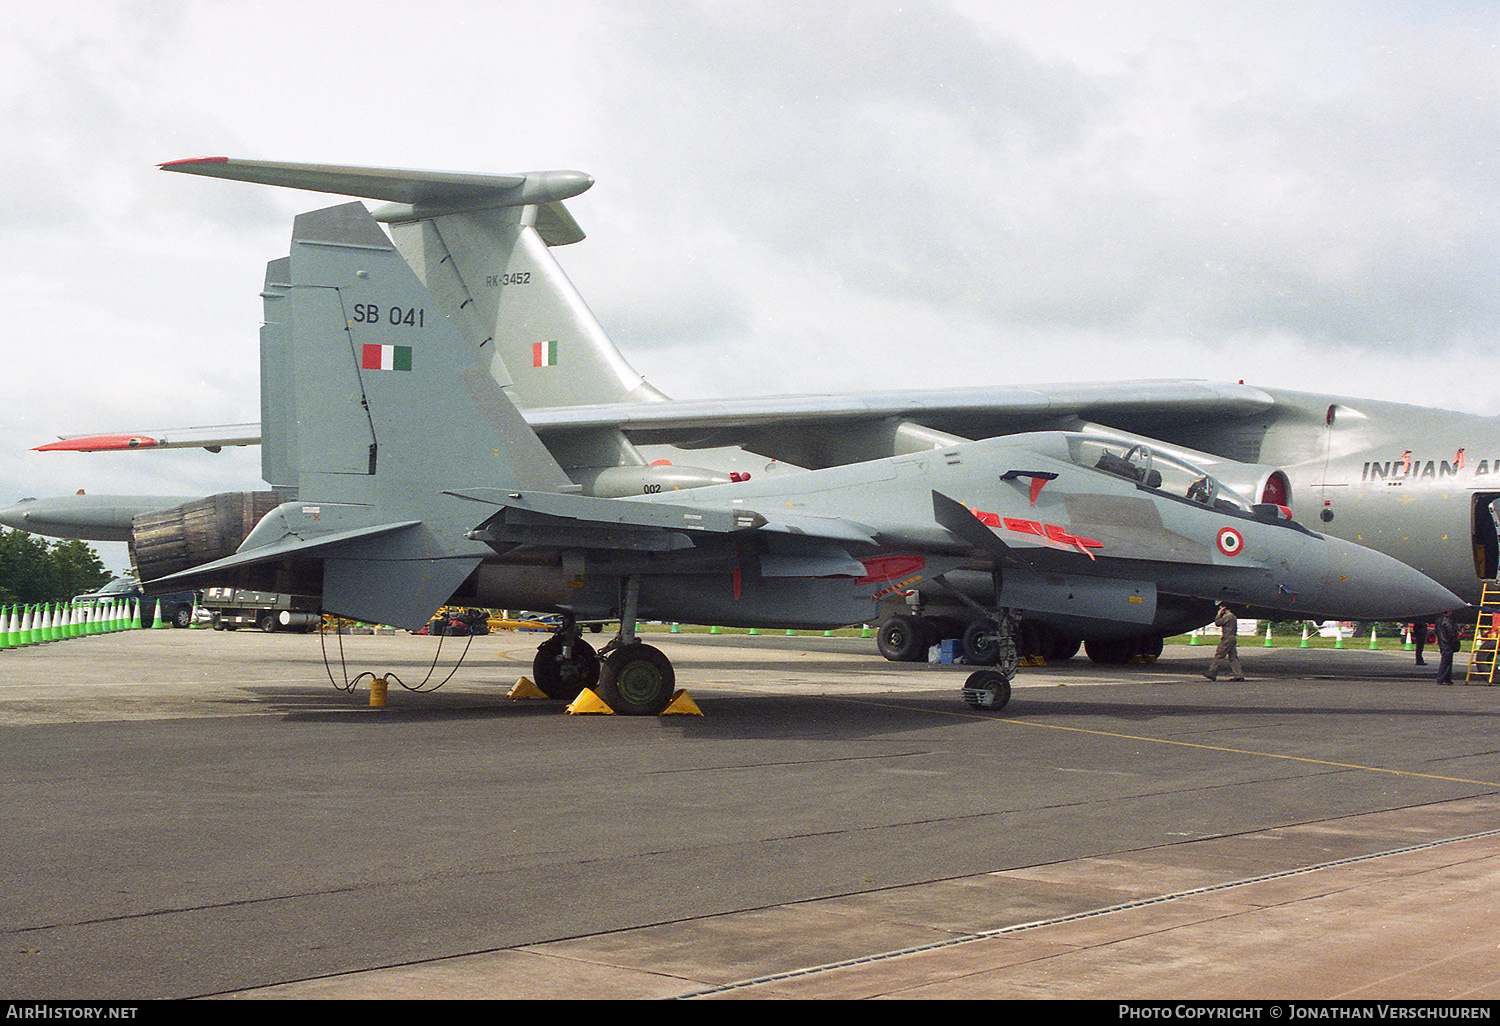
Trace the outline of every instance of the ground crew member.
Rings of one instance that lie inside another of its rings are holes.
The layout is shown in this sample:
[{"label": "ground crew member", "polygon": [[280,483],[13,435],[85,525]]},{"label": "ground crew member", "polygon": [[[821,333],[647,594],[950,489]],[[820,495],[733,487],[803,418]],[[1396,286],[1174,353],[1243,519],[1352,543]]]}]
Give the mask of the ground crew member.
[{"label": "ground crew member", "polygon": [[1458,628],[1450,612],[1443,612],[1436,620],[1436,640],[1440,655],[1437,683],[1441,685],[1451,685],[1453,657],[1460,645]]},{"label": "ground crew member", "polygon": [[1237,653],[1238,620],[1226,604],[1220,603],[1214,622],[1221,630],[1221,637],[1209,669],[1204,675],[1210,681],[1215,681],[1221,663],[1226,663],[1233,674],[1231,679],[1235,681],[1244,681],[1244,677],[1241,663]]}]

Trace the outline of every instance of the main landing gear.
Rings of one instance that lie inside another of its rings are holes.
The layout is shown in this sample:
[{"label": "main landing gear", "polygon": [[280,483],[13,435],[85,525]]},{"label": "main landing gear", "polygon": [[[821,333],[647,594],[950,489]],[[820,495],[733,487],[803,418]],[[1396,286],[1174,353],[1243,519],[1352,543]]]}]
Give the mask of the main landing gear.
[{"label": "main landing gear", "polygon": [[585,689],[595,687],[599,680],[602,663],[592,646],[581,638],[578,624],[569,616],[558,631],[540,645],[533,661],[533,678],[539,689],[550,698],[571,702]]},{"label": "main landing gear", "polygon": [[570,615],[559,630],[539,647],[533,662],[533,676],[538,688],[551,698],[572,701],[586,688],[593,688],[614,713],[629,715],[656,715],[663,711],[675,695],[675,672],[669,660],[660,650],[639,641],[635,634],[640,579],[632,575],[621,582],[620,631],[599,654],[582,638],[580,628]]}]

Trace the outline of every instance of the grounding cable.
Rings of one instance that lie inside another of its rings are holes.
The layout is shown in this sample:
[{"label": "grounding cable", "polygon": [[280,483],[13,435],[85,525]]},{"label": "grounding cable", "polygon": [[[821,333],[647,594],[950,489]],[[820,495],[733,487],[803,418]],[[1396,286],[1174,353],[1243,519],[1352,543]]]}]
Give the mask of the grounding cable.
[{"label": "grounding cable", "polygon": [[451,680],[464,661],[474,636],[471,631],[458,659],[445,678],[435,684],[428,686],[433,677],[445,635],[438,635],[438,642],[433,659],[423,680],[415,685],[409,685],[393,672],[377,674],[367,670],[349,679],[342,641],[343,632],[335,628],[338,638],[338,653],[343,685],[334,677],[326,647],[326,631],[319,632],[325,670],[332,685],[338,690],[353,692],[367,677],[372,681],[380,678],[397,683],[401,687],[413,692],[426,692],[435,691]]}]

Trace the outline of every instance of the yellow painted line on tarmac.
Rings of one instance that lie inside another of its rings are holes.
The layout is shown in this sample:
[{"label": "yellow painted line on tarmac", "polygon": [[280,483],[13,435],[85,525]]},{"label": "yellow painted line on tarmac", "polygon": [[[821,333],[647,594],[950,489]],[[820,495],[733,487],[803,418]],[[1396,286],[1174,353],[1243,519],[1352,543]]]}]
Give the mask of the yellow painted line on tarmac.
[{"label": "yellow painted line on tarmac", "polygon": [[[1197,743],[1031,721],[1005,718],[1000,716],[964,710],[955,710],[942,714],[1007,724],[1141,742],[1304,763],[1335,768],[1500,788],[1500,782],[1448,776],[1342,762]],[[887,705],[883,703],[866,701],[862,704]],[[840,699],[846,701],[861,701],[848,699]]]}]

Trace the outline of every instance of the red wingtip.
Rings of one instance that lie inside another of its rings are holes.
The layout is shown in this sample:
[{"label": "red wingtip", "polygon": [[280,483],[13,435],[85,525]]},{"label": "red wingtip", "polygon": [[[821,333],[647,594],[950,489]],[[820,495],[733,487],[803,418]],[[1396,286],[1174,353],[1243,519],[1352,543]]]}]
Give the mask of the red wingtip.
[{"label": "red wingtip", "polygon": [[66,439],[36,447],[32,451],[69,451],[86,452],[123,450],[154,447],[158,444],[157,439],[139,435],[106,435]]},{"label": "red wingtip", "polygon": [[208,164],[227,163],[230,158],[223,156],[208,156],[210,157],[187,158],[174,160],[161,163],[157,166],[163,169],[176,166],[196,164]]}]

